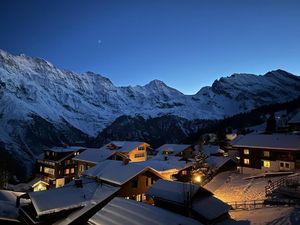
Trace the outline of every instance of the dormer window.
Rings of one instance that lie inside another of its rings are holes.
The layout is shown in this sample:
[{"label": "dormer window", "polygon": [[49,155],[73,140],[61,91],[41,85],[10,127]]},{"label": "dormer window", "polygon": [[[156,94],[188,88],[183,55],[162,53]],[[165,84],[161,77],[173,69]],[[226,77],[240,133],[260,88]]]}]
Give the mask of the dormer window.
[{"label": "dormer window", "polygon": [[144,150],[144,146],[140,146],[139,145],[138,150]]},{"label": "dormer window", "polygon": [[243,155],[249,155],[249,149],[244,149],[243,153],[245,154]]}]

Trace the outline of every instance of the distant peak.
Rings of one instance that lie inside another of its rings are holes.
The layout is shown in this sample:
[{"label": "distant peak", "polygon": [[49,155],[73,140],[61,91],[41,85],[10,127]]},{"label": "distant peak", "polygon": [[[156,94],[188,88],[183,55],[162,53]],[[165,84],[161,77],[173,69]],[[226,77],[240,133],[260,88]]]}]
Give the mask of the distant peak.
[{"label": "distant peak", "polygon": [[163,87],[167,87],[167,86],[163,81],[156,79],[149,82],[149,83],[144,86],[150,86]]}]

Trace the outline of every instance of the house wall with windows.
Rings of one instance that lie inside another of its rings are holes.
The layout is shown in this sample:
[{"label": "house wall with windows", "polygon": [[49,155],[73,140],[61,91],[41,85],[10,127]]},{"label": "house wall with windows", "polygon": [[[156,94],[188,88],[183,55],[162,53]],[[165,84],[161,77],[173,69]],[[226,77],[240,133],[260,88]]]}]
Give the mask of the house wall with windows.
[{"label": "house wall with windows", "polygon": [[120,190],[119,192],[118,190],[117,196],[122,197],[129,199],[133,199],[137,201],[141,201],[146,202],[152,203],[151,202],[150,198],[146,197],[144,193],[148,190],[150,186],[156,182],[156,181],[161,178],[157,176],[152,173],[148,172],[139,175],[133,178],[128,182],[123,185],[122,186]]},{"label": "house wall with windows", "polygon": [[289,171],[297,168],[295,163],[298,159],[297,151],[290,151],[282,149],[283,150],[273,149],[267,149],[251,148],[238,148],[239,154],[239,165],[241,173],[249,174],[253,174],[261,172]]},{"label": "house wall with windows", "polygon": [[128,154],[128,156],[131,162],[137,162],[146,161],[147,159],[147,149],[149,146],[149,144],[145,143],[144,143],[139,146],[131,150]]}]

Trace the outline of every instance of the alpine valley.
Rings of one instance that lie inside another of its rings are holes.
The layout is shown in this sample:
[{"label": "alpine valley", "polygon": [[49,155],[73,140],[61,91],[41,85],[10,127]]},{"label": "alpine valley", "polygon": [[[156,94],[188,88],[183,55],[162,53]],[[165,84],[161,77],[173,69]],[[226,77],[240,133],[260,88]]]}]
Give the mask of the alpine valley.
[{"label": "alpine valley", "polygon": [[[281,70],[271,71],[264,75],[244,74],[235,74],[215,80],[211,87],[203,87],[195,95],[186,95],[158,80],[154,80],[143,86],[116,87],[108,78],[91,72],[80,74],[58,68],[45,60],[24,55],[15,56],[0,49],[0,148],[12,155],[14,159],[22,163],[22,167],[27,169],[27,175],[30,174],[30,169],[45,146],[61,145],[62,143],[73,144],[80,142],[84,144],[89,143],[99,146],[108,140],[123,138],[134,140],[144,138],[155,146],[155,141],[160,140],[166,142],[179,142],[184,138],[201,127],[207,126],[215,120],[251,110],[261,106],[290,101],[300,96],[300,77]],[[134,124],[128,130],[120,129],[125,124]],[[135,123],[128,123],[130,119]]]}]

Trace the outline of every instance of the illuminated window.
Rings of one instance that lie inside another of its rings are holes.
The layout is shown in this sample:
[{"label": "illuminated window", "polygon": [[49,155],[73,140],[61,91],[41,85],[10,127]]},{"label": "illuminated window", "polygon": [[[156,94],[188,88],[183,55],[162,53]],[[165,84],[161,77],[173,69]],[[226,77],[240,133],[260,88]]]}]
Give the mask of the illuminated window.
[{"label": "illuminated window", "polygon": [[243,151],[245,155],[249,155],[249,149],[244,149],[244,151]]},{"label": "illuminated window", "polygon": [[263,153],[264,157],[270,157],[270,152],[268,151],[264,151]]},{"label": "illuminated window", "polygon": [[134,158],[135,157],[136,158],[140,158],[145,156],[145,154],[143,153],[139,153],[141,154],[135,154]]},{"label": "illuminated window", "polygon": [[43,167],[41,165],[40,167],[40,172],[44,171],[43,170]]},{"label": "illuminated window", "polygon": [[70,172],[71,171],[67,168],[66,170],[65,168],[65,174],[69,174]]},{"label": "illuminated window", "polygon": [[264,159],[263,163],[263,167],[269,168],[270,166],[270,161],[265,161]]},{"label": "illuminated window", "polygon": [[73,168],[71,168],[71,174],[74,174],[75,173],[75,169]]},{"label": "illuminated window", "polygon": [[244,160],[244,164],[249,165],[250,164],[250,160],[245,158]]},{"label": "illuminated window", "polygon": [[181,171],[182,176],[183,175],[187,175],[187,171],[186,170],[182,170],[184,171]]},{"label": "illuminated window", "polygon": [[85,170],[85,166],[82,164],[80,164],[79,167],[79,171],[82,172]]},{"label": "illuminated window", "polygon": [[52,168],[44,167],[44,173],[50,174],[53,175],[55,174],[55,170]]}]

